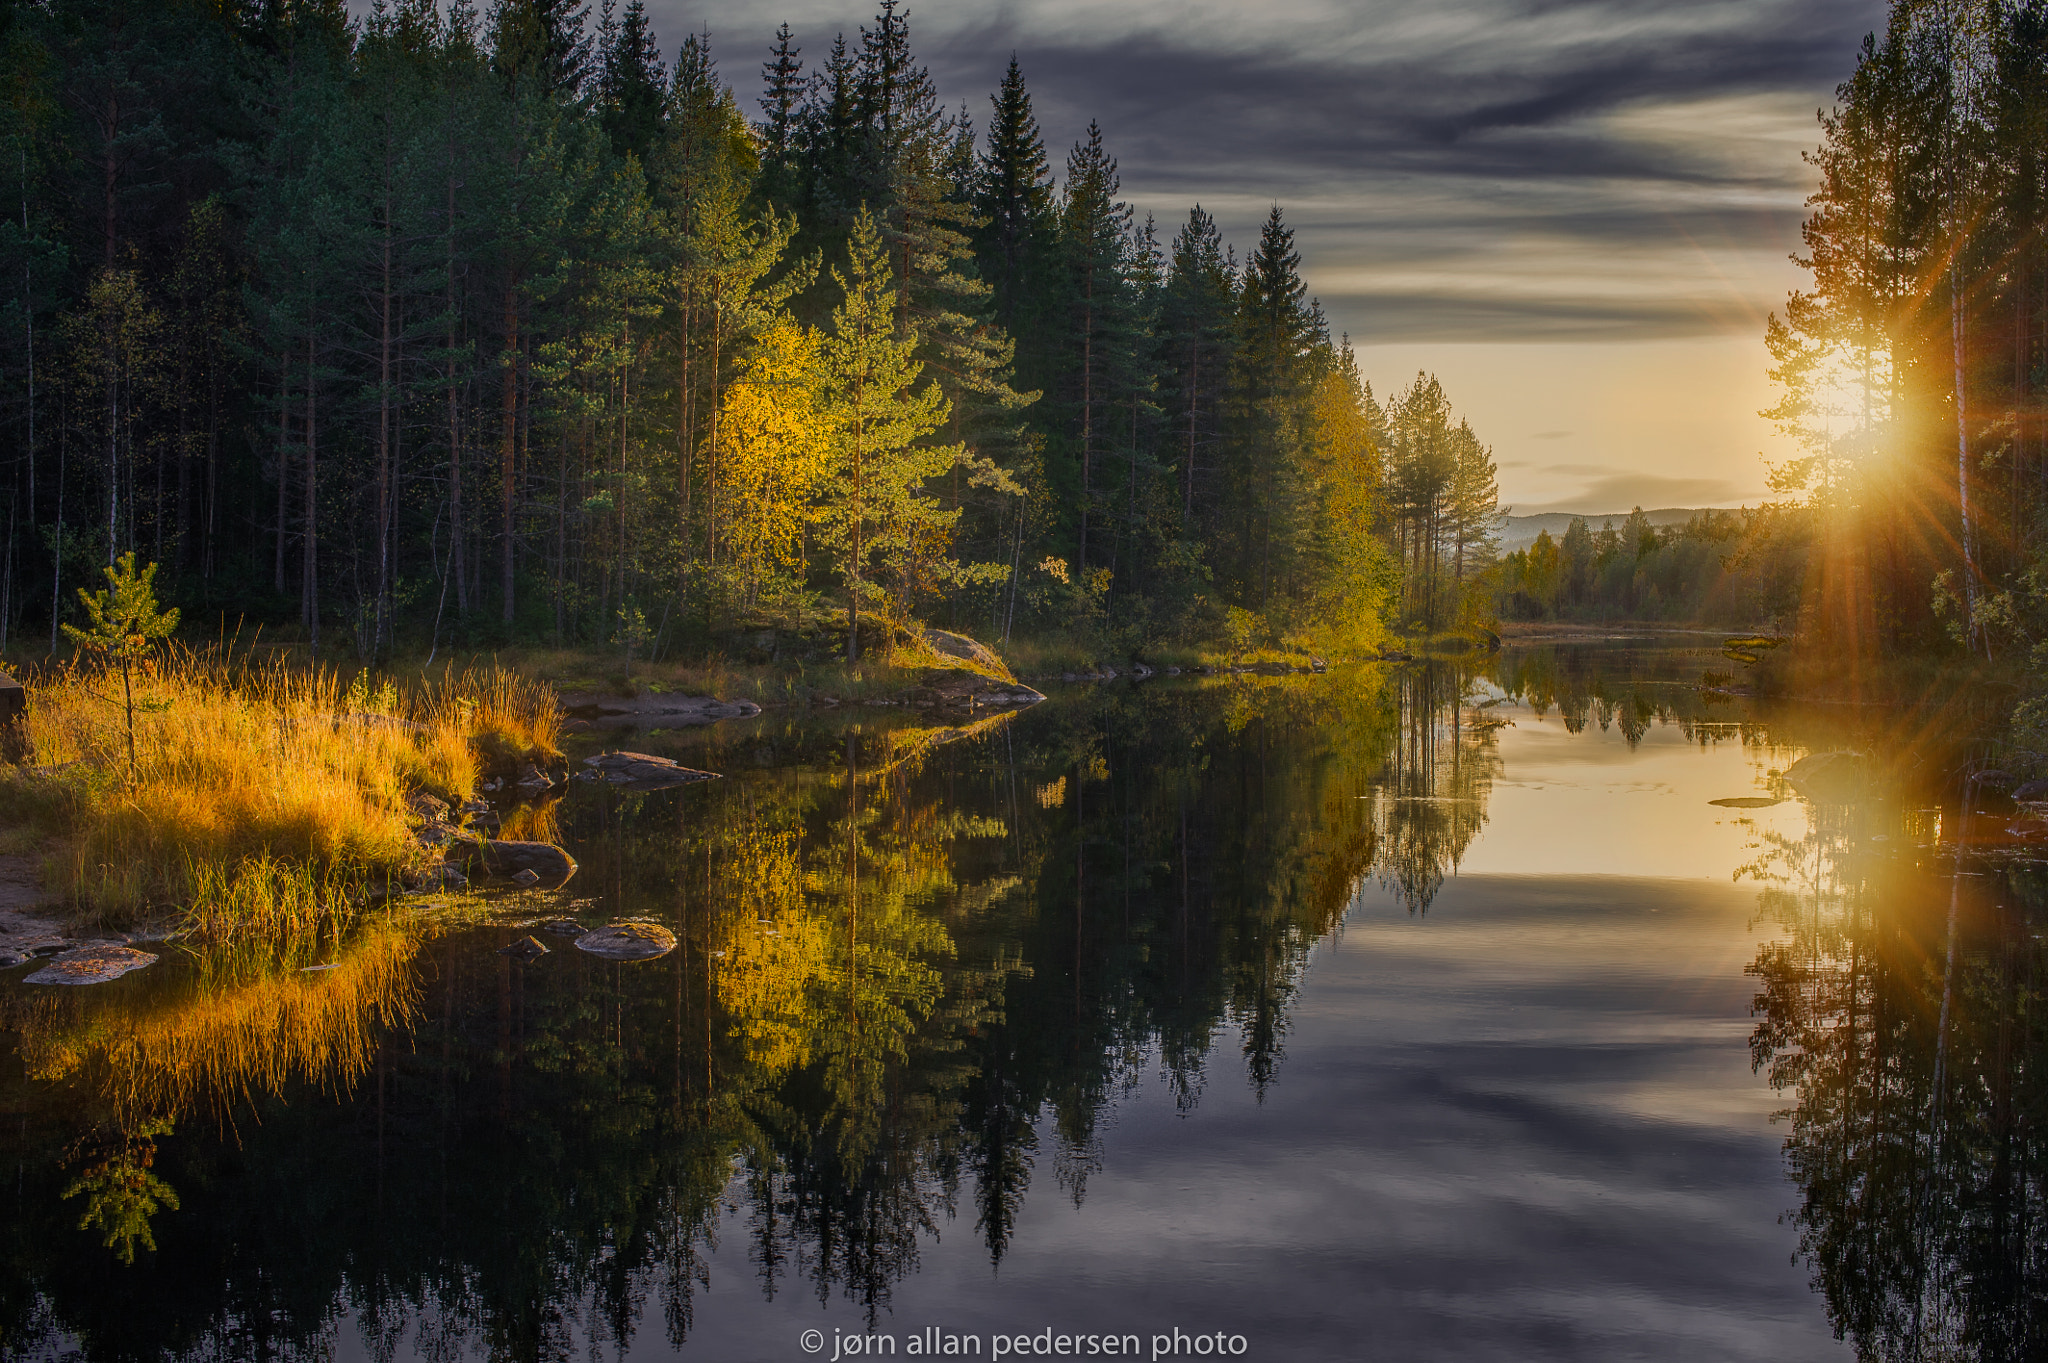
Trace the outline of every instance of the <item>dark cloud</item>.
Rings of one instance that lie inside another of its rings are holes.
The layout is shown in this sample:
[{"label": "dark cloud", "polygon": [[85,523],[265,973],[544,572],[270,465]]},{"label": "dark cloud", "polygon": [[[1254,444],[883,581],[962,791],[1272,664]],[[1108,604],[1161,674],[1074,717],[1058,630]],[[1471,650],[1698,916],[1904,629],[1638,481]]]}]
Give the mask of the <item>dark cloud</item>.
[{"label": "dark cloud", "polygon": [[[1041,0],[972,0],[946,7],[909,5],[914,43],[948,99],[985,124],[992,91],[1013,51],[1024,66],[1055,164],[1096,118],[1122,168],[1126,195],[1170,232],[1200,200],[1244,249],[1270,202],[1288,209],[1312,285],[1339,326],[1370,340],[1621,339],[1753,331],[1782,290],[1782,257],[1795,246],[1808,172],[1798,152],[1818,137],[1811,118],[1849,71],[1858,39],[1883,17],[1878,0],[1700,0],[1385,0],[1347,5],[1127,3],[1091,7]],[[722,5],[714,16],[725,69],[751,110],[757,66],[775,24],[787,14],[814,64],[839,30],[852,34],[872,16],[870,4]],[[695,8],[654,0],[668,40],[703,22]],[[1630,251],[1639,277],[1614,283],[1586,255]]]}]

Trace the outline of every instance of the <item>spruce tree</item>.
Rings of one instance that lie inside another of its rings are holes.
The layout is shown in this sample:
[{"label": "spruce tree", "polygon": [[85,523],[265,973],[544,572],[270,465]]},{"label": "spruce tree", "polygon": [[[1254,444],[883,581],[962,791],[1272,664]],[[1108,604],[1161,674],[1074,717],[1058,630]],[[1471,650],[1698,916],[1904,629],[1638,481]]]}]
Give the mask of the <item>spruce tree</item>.
[{"label": "spruce tree", "polygon": [[994,289],[995,319],[1015,336],[1031,328],[1032,292],[1053,218],[1053,185],[1042,139],[1018,61],[1013,55],[998,92],[991,97],[994,110],[980,164],[980,186],[976,207],[985,221],[979,251],[983,276]]}]

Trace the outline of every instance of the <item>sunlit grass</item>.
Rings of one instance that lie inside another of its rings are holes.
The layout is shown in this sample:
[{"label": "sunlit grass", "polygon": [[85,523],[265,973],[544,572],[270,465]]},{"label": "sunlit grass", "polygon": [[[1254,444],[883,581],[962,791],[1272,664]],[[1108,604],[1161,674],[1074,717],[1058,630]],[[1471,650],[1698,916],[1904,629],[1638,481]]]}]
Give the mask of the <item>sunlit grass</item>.
[{"label": "sunlit grass", "polygon": [[409,686],[345,684],[334,670],[227,660],[215,653],[171,649],[138,679],[134,767],[130,769],[120,691],[102,675],[76,667],[29,679],[23,731],[30,759],[0,782],[0,811],[44,835],[46,881],[78,914],[109,921],[172,910],[212,933],[311,921],[365,886],[395,876],[426,855],[410,835],[404,800],[418,790],[459,802],[474,794],[481,753],[496,758],[553,755],[560,722],[548,687],[496,668],[453,672]]}]

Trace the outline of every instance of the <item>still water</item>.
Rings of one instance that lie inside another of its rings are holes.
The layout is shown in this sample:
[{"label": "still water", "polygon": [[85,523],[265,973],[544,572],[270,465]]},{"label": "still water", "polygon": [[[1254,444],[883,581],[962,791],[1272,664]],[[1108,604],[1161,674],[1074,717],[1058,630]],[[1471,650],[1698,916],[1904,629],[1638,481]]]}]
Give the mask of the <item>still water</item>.
[{"label": "still water", "polygon": [[[558,836],[583,866],[561,893],[409,907],[330,940],[182,959],[92,990],[40,990],[0,974],[0,1122],[14,1167],[0,1254],[0,1346],[8,1359],[796,1359],[879,1356],[1232,1356],[1268,1360],[2024,1358],[2043,1348],[2041,869],[2005,860],[1958,879],[1942,855],[1936,738],[1885,713],[1770,711],[1694,688],[1712,650],[1563,647],[1513,651],[1475,667],[1378,667],[1327,676],[1070,687],[1029,712],[956,731],[900,709],[632,736],[629,744],[725,774],[724,781],[640,796],[593,784],[508,818],[508,835]],[[558,948],[528,965],[497,949],[563,914],[659,918],[681,939],[662,960],[620,966]],[[1815,804],[1778,775],[1808,750],[1874,751],[1872,779]]]}]

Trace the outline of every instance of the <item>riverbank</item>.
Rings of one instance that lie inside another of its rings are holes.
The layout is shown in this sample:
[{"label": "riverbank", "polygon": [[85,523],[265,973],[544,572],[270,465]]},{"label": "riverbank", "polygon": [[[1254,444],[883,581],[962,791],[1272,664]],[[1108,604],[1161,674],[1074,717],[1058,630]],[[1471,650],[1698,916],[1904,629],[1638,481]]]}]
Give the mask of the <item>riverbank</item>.
[{"label": "riverbank", "polygon": [[278,658],[172,648],[137,671],[128,687],[115,674],[74,667],[23,670],[27,707],[17,726],[24,761],[0,773],[0,823],[8,852],[33,857],[45,901],[79,923],[118,927],[156,918],[217,937],[246,930],[313,923],[341,915],[373,889],[417,875],[435,855],[416,835],[419,800],[460,809],[474,800],[480,781],[512,779],[559,758],[560,713],[552,689],[503,668],[454,668],[410,682],[295,667]]}]

